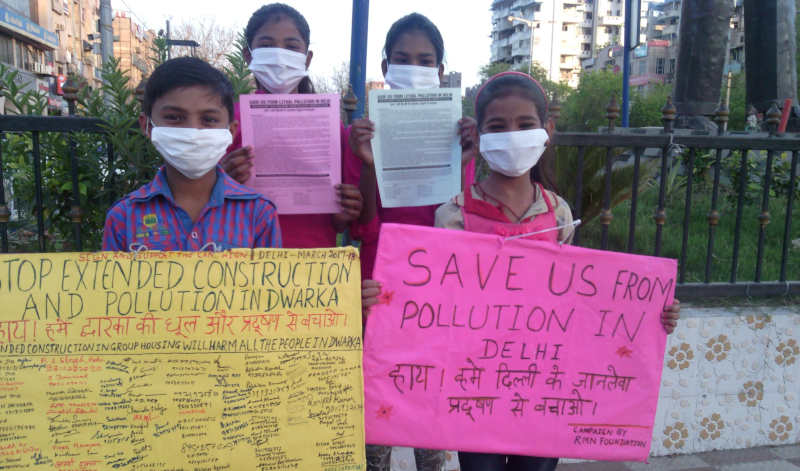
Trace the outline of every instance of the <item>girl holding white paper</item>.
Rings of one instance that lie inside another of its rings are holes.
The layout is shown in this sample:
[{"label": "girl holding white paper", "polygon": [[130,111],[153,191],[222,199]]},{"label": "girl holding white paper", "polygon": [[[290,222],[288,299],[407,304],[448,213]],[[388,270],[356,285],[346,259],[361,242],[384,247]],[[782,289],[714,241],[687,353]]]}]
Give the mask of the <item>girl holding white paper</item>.
[{"label": "girl holding white paper", "polygon": [[[353,237],[362,241],[361,253],[362,275],[368,279],[371,275],[375,259],[380,224],[384,222],[432,226],[437,205],[410,207],[386,208],[382,206],[378,192],[372,148],[372,142],[375,132],[374,122],[364,118],[354,121],[349,130],[349,146],[344,155],[344,182],[358,183],[364,199],[364,207],[358,222],[351,227]],[[438,88],[444,71],[443,61],[445,52],[441,32],[431,20],[418,13],[412,13],[396,21],[387,32],[384,48],[384,57],[381,64],[386,83],[393,89],[427,89]],[[475,134],[475,120],[468,117],[459,121],[460,142],[462,149],[462,168],[477,155],[473,138]]]},{"label": "girl holding white paper", "polygon": [[[243,53],[256,80],[257,88],[255,93],[292,94],[314,94],[315,90],[307,72],[314,53],[309,49],[310,29],[306,19],[295,9],[279,2],[261,6],[249,19],[245,32],[248,48]],[[336,234],[346,229],[348,224],[357,219],[361,213],[362,201],[361,193],[356,185],[340,184],[336,189],[342,211],[336,214],[279,214],[279,220],[284,238],[284,248],[309,248],[332,247],[336,245]],[[249,180],[255,155],[251,146],[243,147],[241,133],[237,132],[227,154],[223,157],[221,164],[225,171],[243,185]],[[238,101],[235,110],[235,120],[241,120]],[[342,126],[342,143],[347,143]]]}]

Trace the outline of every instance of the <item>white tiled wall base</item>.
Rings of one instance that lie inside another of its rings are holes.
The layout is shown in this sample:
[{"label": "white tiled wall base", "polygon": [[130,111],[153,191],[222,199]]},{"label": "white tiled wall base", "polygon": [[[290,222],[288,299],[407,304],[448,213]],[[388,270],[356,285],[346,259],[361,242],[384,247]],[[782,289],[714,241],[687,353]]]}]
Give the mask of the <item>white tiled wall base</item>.
[{"label": "white tiled wall base", "polygon": [[680,325],[668,341],[651,452],[652,456],[800,442],[800,307],[778,308],[747,307],[743,308],[683,308]]},{"label": "white tiled wall base", "polygon": [[[757,307],[695,308],[684,305],[678,329],[669,338],[665,355],[664,368],[651,452],[652,456],[692,453],[715,450],[743,448],[755,446],[800,443],[800,306],[786,307]],[[395,448],[392,458],[392,471],[415,471],[413,453],[408,448]],[[448,453],[447,471],[458,470],[456,453]]]}]

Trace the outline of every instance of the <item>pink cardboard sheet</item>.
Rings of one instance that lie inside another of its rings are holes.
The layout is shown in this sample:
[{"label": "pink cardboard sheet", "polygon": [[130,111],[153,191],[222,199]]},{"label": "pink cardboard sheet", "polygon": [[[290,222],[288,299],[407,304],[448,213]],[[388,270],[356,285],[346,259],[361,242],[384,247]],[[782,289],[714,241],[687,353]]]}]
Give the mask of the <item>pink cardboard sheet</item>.
[{"label": "pink cardboard sheet", "polygon": [[374,278],[383,284],[381,300],[368,318],[365,341],[365,418],[367,443],[425,448],[554,457],[644,461],[649,453],[667,336],[659,320],[663,308],[673,302],[677,265],[675,260],[595,250],[520,239],[505,241],[496,236],[407,225],[383,224],[381,231]]},{"label": "pink cardboard sheet", "polygon": [[259,191],[276,204],[279,214],[313,214],[336,213],[340,211],[335,186],[341,182],[340,96],[333,94],[292,94],[286,95],[252,94],[240,96],[241,123],[243,144],[252,146],[255,154],[254,165],[247,185]]}]

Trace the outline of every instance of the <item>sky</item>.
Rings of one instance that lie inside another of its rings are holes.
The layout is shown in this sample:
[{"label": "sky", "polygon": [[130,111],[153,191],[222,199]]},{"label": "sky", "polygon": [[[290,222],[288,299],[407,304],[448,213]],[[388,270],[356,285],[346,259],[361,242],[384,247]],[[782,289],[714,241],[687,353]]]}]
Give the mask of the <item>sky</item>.
[{"label": "sky", "polygon": [[[479,83],[479,68],[490,61],[491,27],[490,0],[372,0],[370,4],[367,61],[367,80],[382,80],[380,65],[386,32],[394,21],[411,12],[423,13],[435,23],[443,35],[445,47],[445,72],[457,71],[462,73],[462,87],[466,88]],[[212,19],[221,26],[243,29],[252,13],[264,3],[238,0],[213,1],[191,0],[111,0],[115,12],[126,12],[145,27],[155,30],[164,29],[166,20],[180,22]],[[329,77],[334,69],[350,59],[351,0],[282,0],[305,15],[311,30],[311,49],[314,53],[310,70],[312,76]]]}]

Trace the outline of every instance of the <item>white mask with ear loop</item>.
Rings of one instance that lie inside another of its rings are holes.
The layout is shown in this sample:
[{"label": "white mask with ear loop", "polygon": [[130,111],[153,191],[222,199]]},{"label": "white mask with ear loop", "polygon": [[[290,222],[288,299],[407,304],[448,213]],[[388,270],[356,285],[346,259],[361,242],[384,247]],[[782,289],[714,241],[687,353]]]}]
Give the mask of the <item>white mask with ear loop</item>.
[{"label": "white mask with ear loop", "polygon": [[506,132],[488,133],[480,134],[480,152],[491,170],[510,177],[518,177],[524,174],[536,165],[544,151],[549,137],[544,128]]},{"label": "white mask with ear loop", "polygon": [[213,169],[224,155],[228,147],[232,144],[233,138],[228,128],[214,129],[203,129],[156,126],[151,122],[151,141],[167,163],[188,178],[194,180],[203,176]]},{"label": "white mask with ear loop", "polygon": [[284,94],[291,93],[308,74],[306,67],[307,54],[300,53],[282,48],[272,47],[261,47],[251,50],[251,61],[248,67],[253,73],[258,82],[273,94]]},{"label": "white mask with ear loop", "polygon": [[387,72],[384,79],[391,89],[423,89],[438,88],[440,85],[439,72],[439,67],[428,67],[411,65],[389,64],[387,68]]}]

